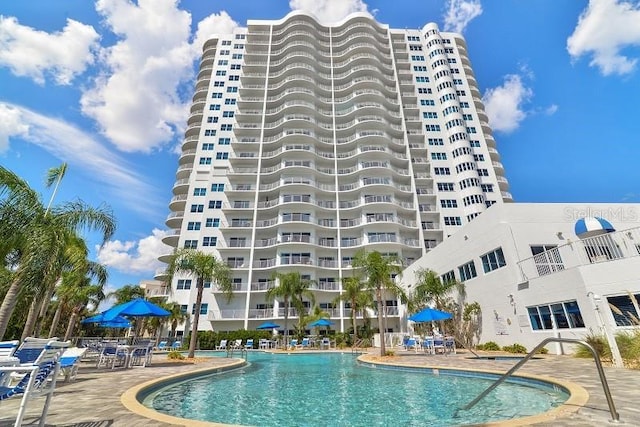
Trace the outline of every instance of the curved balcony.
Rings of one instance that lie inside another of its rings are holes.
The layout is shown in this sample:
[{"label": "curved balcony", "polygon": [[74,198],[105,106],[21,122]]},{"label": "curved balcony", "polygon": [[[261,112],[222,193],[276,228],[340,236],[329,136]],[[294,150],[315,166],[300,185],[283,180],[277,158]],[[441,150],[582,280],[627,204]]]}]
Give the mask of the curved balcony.
[{"label": "curved balcony", "polygon": [[[491,161],[492,165],[495,170],[497,175],[503,175],[504,171],[504,167],[502,163],[498,161]],[[501,173],[498,173],[499,172]]]},{"label": "curved balcony", "polygon": [[511,193],[506,191],[501,191],[501,195],[504,201],[513,201],[513,197]]},{"label": "curved balcony", "polygon": [[170,201],[169,205],[169,209],[173,211],[183,211],[186,203],[187,198],[187,194],[181,194],[173,197]]},{"label": "curved balcony", "polygon": [[179,162],[180,165],[184,165],[187,164],[191,165],[194,161],[197,150],[196,148],[195,148],[187,150],[183,150],[180,155]]},{"label": "curved balcony", "polygon": [[190,114],[188,118],[187,124],[190,125],[199,125],[202,121],[203,115],[203,111],[197,111],[195,112]]},{"label": "curved balcony", "polygon": [[168,246],[177,247],[179,241],[180,235],[180,229],[173,229],[168,231],[166,235],[162,238],[162,242]]},{"label": "curved balcony", "polygon": [[191,136],[184,138],[181,149],[184,150],[196,149],[198,144],[199,138],[198,134],[194,136]]},{"label": "curved balcony", "polygon": [[507,179],[504,176],[498,175],[497,174],[496,178],[499,188],[503,191],[505,191],[509,189],[509,183]]},{"label": "curved balcony", "polygon": [[192,98],[192,102],[202,101],[206,101],[208,93],[208,88],[202,88],[195,91],[193,96]]},{"label": "curved balcony", "polygon": [[183,194],[187,194],[189,187],[189,179],[180,179],[175,181],[172,191],[174,195]]},{"label": "curved balcony", "polygon": [[161,262],[169,264],[170,263],[173,256],[173,253],[166,253],[168,254],[163,254],[158,257],[158,260]]},{"label": "curved balcony", "polygon": [[170,213],[165,221],[165,225],[170,228],[179,228],[182,224],[184,216],[184,212],[182,211],[178,211],[180,212],[172,212]]},{"label": "curved balcony", "polygon": [[176,178],[179,179],[183,179],[187,178],[191,175],[192,169],[192,165],[183,165],[178,167],[176,174]]},{"label": "curved balcony", "polygon": [[200,124],[193,124],[188,126],[185,132],[185,136],[188,137],[195,136],[199,136],[201,128]]}]

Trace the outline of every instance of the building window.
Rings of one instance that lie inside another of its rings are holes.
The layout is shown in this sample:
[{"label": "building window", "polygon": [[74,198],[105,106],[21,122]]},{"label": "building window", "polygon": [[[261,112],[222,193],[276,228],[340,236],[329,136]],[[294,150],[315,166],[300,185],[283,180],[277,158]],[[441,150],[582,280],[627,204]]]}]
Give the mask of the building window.
[{"label": "building window", "polygon": [[227,160],[229,157],[229,153],[227,152],[219,152],[217,153],[216,154],[216,160]]},{"label": "building window", "polygon": [[209,129],[205,130],[205,136],[215,136],[217,132],[215,129]]},{"label": "building window", "polygon": [[487,273],[502,267],[506,266],[506,262],[504,258],[503,252],[501,248],[497,248],[497,249],[482,256],[481,257],[484,272]]},{"label": "building window", "polygon": [[215,145],[212,143],[203,143],[202,146],[202,150],[205,151],[209,151],[214,150]]},{"label": "building window", "polygon": [[219,227],[220,221],[220,219],[218,218],[207,218],[205,223],[205,227]]},{"label": "building window", "polygon": [[214,192],[224,192],[224,184],[219,184],[221,183],[215,184],[216,183],[212,184],[211,191]]},{"label": "building window", "polygon": [[216,117],[212,116],[208,116],[207,119],[207,123],[218,123],[219,119],[216,115]]},{"label": "building window", "polygon": [[205,196],[206,194],[206,188],[194,188],[193,195],[196,196]]},{"label": "building window", "polygon": [[217,244],[217,237],[215,237],[205,236],[204,238],[203,236],[203,241],[202,245],[205,246],[216,246]]},{"label": "building window", "polygon": [[202,213],[204,210],[204,205],[202,204],[192,204],[190,208],[190,212],[195,213]]},{"label": "building window", "polygon": [[440,125],[429,124],[425,125],[426,132],[438,132],[442,129],[440,129]]},{"label": "building window", "polygon": [[212,94],[212,98],[217,99],[223,98],[223,94],[219,92],[215,92],[213,93]]},{"label": "building window", "polygon": [[218,200],[213,200],[209,202],[209,209],[221,209],[222,207],[222,201]]},{"label": "building window", "polygon": [[[629,294],[626,294],[621,296],[617,296],[607,297],[607,301],[612,310],[611,309],[616,325],[617,326],[638,326],[637,319],[640,318],[640,314],[636,311],[634,302]],[[640,300],[640,294],[633,295],[636,305]]]},{"label": "building window", "polygon": [[445,216],[444,219],[444,224],[448,226],[458,226],[462,225],[461,220],[461,218],[457,216],[449,217],[451,216]]},{"label": "building window", "polygon": [[177,283],[177,290],[188,290],[191,288],[192,280],[190,279],[179,279]]},{"label": "building window", "polygon": [[432,152],[431,155],[431,160],[447,160],[447,156],[446,153]]},{"label": "building window", "polygon": [[573,300],[571,301],[548,304],[530,307],[527,308],[532,329],[535,330],[549,330],[554,329],[554,323],[556,329],[584,328],[585,326],[577,301]]},{"label": "building window", "polygon": [[199,165],[210,165],[212,161],[212,158],[210,157],[202,157],[200,158],[199,159]]},{"label": "building window", "polygon": [[[208,303],[201,303],[199,314],[204,315],[206,315],[208,312]],[[195,303],[192,305],[192,309],[191,313],[192,315],[195,314]]]},{"label": "building window", "polygon": [[473,260],[463,265],[458,267],[460,279],[461,281],[465,281],[473,278],[477,276],[477,275],[474,262],[473,263]]},{"label": "building window", "polygon": [[481,188],[483,192],[489,192],[489,193],[494,191],[493,186],[492,184],[481,184]]},{"label": "building window", "polygon": [[231,124],[222,124],[220,128],[221,131],[231,131],[233,129],[233,125]]},{"label": "building window", "polygon": [[201,222],[188,222],[187,230],[191,231],[195,231],[200,230],[201,226]]},{"label": "building window", "polygon": [[456,280],[454,270],[450,270],[450,271],[446,273],[441,276],[441,282],[444,283],[448,283],[455,282]]},{"label": "building window", "polygon": [[435,104],[434,100],[428,99],[421,99],[420,102],[421,105],[424,106],[435,106]]},{"label": "building window", "polygon": [[437,183],[438,192],[439,191],[455,191],[455,187],[454,183]]},{"label": "building window", "polygon": [[442,199],[440,202],[442,208],[456,208],[458,207],[457,200],[449,199]]},{"label": "building window", "polygon": [[541,276],[564,270],[564,267],[560,253],[557,248],[557,245],[532,245],[531,250],[538,274]]},{"label": "building window", "polygon": [[234,112],[232,111],[224,111],[223,113],[223,117],[227,118],[231,118],[234,117]]},{"label": "building window", "polygon": [[438,167],[434,168],[435,175],[450,175],[450,169],[447,167]]},{"label": "building window", "polygon": [[225,98],[225,105],[236,105],[236,99],[231,98],[227,98],[226,100]]},{"label": "building window", "polygon": [[228,86],[226,92],[229,93],[234,93],[238,92],[238,87],[232,86],[229,87]]},{"label": "building window", "polygon": [[196,240],[185,240],[184,244],[184,248],[189,249],[196,249],[198,244],[198,241]]},{"label": "building window", "polygon": [[186,314],[187,313],[188,305],[180,305],[180,310],[182,314]]},{"label": "building window", "polygon": [[220,145],[230,145],[231,138],[219,138],[218,143]]}]

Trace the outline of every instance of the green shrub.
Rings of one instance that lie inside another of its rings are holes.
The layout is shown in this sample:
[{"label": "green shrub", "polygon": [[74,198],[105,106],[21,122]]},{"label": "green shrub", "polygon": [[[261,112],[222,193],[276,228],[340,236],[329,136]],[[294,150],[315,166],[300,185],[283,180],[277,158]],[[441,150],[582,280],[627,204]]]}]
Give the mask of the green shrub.
[{"label": "green shrub", "polygon": [[395,356],[395,352],[392,350],[386,350],[385,352],[385,356]]},{"label": "green shrub", "polygon": [[621,332],[616,335],[616,341],[618,345],[620,352],[622,358],[627,362],[632,362],[629,364],[635,365],[640,358],[640,331],[635,330],[632,332]]},{"label": "green shrub", "polygon": [[185,358],[185,356],[180,352],[176,350],[171,350],[167,355],[168,359],[175,360],[184,360]]},{"label": "green shrub", "polygon": [[491,351],[498,351],[500,350],[500,346],[496,343],[492,341],[490,341],[484,344],[478,344],[477,347],[478,350]]},{"label": "green shrub", "polygon": [[522,346],[521,344],[515,343],[514,344],[510,346],[506,346],[502,347],[502,350],[509,353],[521,354],[525,354],[528,352],[527,351],[526,347]]},{"label": "green shrub", "polygon": [[[603,335],[597,335],[590,332],[583,340],[593,347],[597,354],[602,358],[607,359],[611,359],[611,352],[606,337]],[[593,358],[592,353],[585,347],[581,345],[576,346],[574,356],[581,358]]]},{"label": "green shrub", "polygon": [[537,353],[540,354],[548,354],[549,352],[549,350],[545,347],[541,347],[543,348],[539,349]]}]

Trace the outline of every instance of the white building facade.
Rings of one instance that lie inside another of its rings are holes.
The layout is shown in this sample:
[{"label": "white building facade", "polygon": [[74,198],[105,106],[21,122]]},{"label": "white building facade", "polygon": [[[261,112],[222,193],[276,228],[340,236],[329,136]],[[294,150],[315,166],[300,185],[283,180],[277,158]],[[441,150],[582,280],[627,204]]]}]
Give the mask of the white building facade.
[{"label": "white building facade", "polygon": [[[219,291],[206,284],[199,330],[253,329],[266,320],[277,322],[285,317],[281,301],[267,301],[265,292],[275,285],[272,274],[296,271],[315,282],[312,288],[317,305],[329,314],[337,329],[345,332],[350,324],[350,306],[333,302],[342,291],[341,280],[352,274],[351,260],[356,252],[364,248],[401,257],[409,266],[492,205],[512,200],[468,57],[464,39],[458,34],[439,32],[436,24],[428,24],[421,30],[398,30],[379,23],[367,14],[355,14],[331,26],[320,25],[312,16],[294,11],[279,21],[248,21],[248,26],[205,42],[191,109],[166,224],[173,231],[162,241],[174,248],[194,248],[214,254],[232,268],[235,297],[228,303]],[[191,312],[195,301],[195,277],[174,277],[171,298]],[[400,331],[402,318],[397,300],[389,297],[385,303],[389,330]],[[294,319],[299,315],[293,309],[288,316]],[[168,261],[170,252],[159,259]]]},{"label": "white building facade", "polygon": [[[632,326],[640,313],[630,294],[640,301],[640,204],[544,204],[512,203],[493,207],[476,220],[464,227],[403,272],[401,282],[406,288],[415,283],[415,270],[429,268],[444,278],[454,278],[465,283],[466,302],[478,302],[482,310],[480,343],[493,341],[502,346],[520,343],[530,350],[547,337],[583,339],[588,333],[611,336]],[[587,237],[576,235],[575,223],[585,217],[602,217],[614,225],[615,231]],[[572,352],[571,347],[550,344],[547,348],[552,352]],[[621,311],[621,316],[612,306]]]}]

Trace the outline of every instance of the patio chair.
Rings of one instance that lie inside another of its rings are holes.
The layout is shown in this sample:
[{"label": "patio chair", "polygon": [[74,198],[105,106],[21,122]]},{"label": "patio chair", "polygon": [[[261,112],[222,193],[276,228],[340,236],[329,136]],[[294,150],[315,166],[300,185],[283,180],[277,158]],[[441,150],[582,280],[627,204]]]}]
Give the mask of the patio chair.
[{"label": "patio chair", "polygon": [[434,350],[434,354],[441,353],[445,353],[446,349],[445,347],[445,343],[443,337],[436,337],[438,336],[434,337],[434,344],[433,346]]},{"label": "patio chair", "polygon": [[232,345],[231,348],[231,350],[241,350],[242,348],[242,339],[236,339]]},{"label": "patio chair", "polygon": [[22,343],[15,351],[14,356],[20,359],[20,364],[33,364],[40,355],[42,351],[47,345],[50,341],[57,341],[57,338],[41,338],[27,337]]},{"label": "patio chair", "polygon": [[289,348],[292,349],[293,349],[297,348],[298,344],[298,340],[296,339],[291,339],[289,344]]},{"label": "patio chair", "polygon": [[15,354],[14,353],[18,347],[20,341],[16,340],[11,340],[13,341],[0,341],[0,358],[7,357],[5,358],[11,357]]},{"label": "patio chair", "polygon": [[310,347],[310,339],[308,338],[303,338],[301,343],[300,344],[296,346],[296,348],[305,349],[311,348]]},{"label": "patio chair", "polygon": [[455,345],[455,341],[454,337],[449,336],[444,338],[445,351],[448,353],[454,353],[455,355],[456,350]]},{"label": "patio chair", "polygon": [[227,344],[228,340],[224,339],[222,340],[221,340],[219,345],[214,349],[218,350],[227,350]]},{"label": "patio chair", "polygon": [[423,338],[422,343],[421,343],[423,351],[426,353],[433,354],[434,352],[434,339],[432,336],[428,336]]},{"label": "patio chair", "polygon": [[0,386],[0,401],[14,397],[22,396],[22,400],[17,414],[14,426],[21,426],[26,411],[26,407],[29,400],[35,397],[47,395],[40,418],[39,426],[44,427],[49,406],[56,384],[56,380],[60,370],[60,366],[59,359],[64,349],[68,347],[69,342],[50,341],[44,348],[34,362],[28,365],[0,367],[0,373],[9,373],[22,375],[20,380],[15,386]]},{"label": "patio chair", "polygon": [[181,341],[176,341],[171,345],[171,349],[174,350],[180,350],[182,348],[182,344]]},{"label": "patio chair", "polygon": [[259,349],[269,349],[270,347],[270,342],[268,339],[264,339],[264,338],[259,340]]},{"label": "patio chair", "polygon": [[60,358],[60,371],[64,377],[65,382],[69,382],[75,380],[78,370],[81,358],[83,357],[87,350],[86,348],[73,347],[65,350],[62,354]]},{"label": "patio chair", "polygon": [[167,341],[160,341],[156,347],[156,350],[161,351],[165,351],[169,348],[167,347],[168,343]]},{"label": "patio chair", "polygon": [[405,345],[405,350],[409,351],[410,350],[414,350],[416,353],[418,349],[418,344],[416,339],[412,337],[410,337],[407,341]]},{"label": "patio chair", "polygon": [[128,360],[128,351],[124,348],[118,345],[117,341],[106,341],[102,343],[102,349],[97,361],[96,368],[100,368],[102,366],[108,367],[111,366],[111,369],[115,369],[116,365],[125,366]]},{"label": "patio chair", "polygon": [[127,367],[138,366],[145,367],[151,364],[152,352],[153,346],[149,343],[145,345],[143,344],[136,345],[130,348],[129,361],[129,366]]},{"label": "patio chair", "polygon": [[254,341],[253,339],[247,339],[246,343],[245,344],[245,349],[247,350],[251,350],[253,349]]}]

